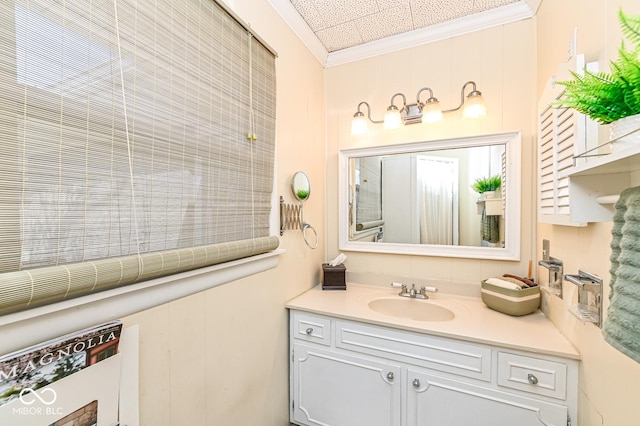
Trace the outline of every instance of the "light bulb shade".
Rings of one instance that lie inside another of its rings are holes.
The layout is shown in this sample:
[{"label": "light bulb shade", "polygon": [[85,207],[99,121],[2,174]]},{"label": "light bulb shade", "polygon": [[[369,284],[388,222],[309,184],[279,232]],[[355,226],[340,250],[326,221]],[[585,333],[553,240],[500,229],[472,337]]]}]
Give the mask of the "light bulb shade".
[{"label": "light bulb shade", "polygon": [[436,98],[430,98],[427,102],[422,109],[422,123],[435,123],[441,121],[443,118],[443,114],[439,102]]},{"label": "light bulb shade", "polygon": [[478,118],[482,118],[486,116],[486,106],[482,97],[481,93],[477,91],[472,91],[468,96],[465,102],[463,112],[463,118],[468,118],[473,119]]},{"label": "light bulb shade", "polygon": [[352,120],[351,127],[351,133],[353,136],[366,134],[368,130],[368,125],[367,120],[361,112],[357,112],[354,116]]},{"label": "light bulb shade", "polygon": [[400,127],[402,123],[401,113],[395,106],[391,105],[387,110],[385,114],[384,121],[384,129],[388,130],[391,129],[396,129]]}]

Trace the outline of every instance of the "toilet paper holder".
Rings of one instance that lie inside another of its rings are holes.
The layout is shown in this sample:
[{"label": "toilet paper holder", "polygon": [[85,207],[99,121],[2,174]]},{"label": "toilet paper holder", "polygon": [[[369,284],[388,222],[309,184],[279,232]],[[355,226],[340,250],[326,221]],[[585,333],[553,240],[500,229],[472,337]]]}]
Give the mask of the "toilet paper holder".
[{"label": "toilet paper holder", "polygon": [[563,271],[563,261],[552,257],[547,258],[549,259],[541,260],[537,263],[549,270],[548,288],[551,293],[557,296],[562,299],[563,297],[563,289],[562,285]]}]

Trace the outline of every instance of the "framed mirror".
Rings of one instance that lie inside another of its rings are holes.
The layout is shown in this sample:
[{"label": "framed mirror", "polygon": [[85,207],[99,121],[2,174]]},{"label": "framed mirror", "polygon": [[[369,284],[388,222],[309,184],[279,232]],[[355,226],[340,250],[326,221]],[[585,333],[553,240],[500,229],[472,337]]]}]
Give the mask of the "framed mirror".
[{"label": "framed mirror", "polygon": [[339,250],[504,260],[520,260],[520,155],[521,136],[519,131],[495,134],[392,145],[341,150],[339,157]]}]

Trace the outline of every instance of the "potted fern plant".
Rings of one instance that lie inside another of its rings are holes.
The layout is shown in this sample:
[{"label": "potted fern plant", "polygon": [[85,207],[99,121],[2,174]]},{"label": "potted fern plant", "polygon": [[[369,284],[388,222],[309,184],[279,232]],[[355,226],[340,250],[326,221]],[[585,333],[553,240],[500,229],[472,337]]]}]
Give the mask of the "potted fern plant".
[{"label": "potted fern plant", "polygon": [[[623,42],[618,51],[618,58],[610,63],[610,72],[590,72],[585,70],[583,76],[572,71],[572,80],[562,81],[557,84],[565,86],[565,94],[553,105],[568,107],[586,115],[601,124],[611,124],[611,137],[614,139],[640,128],[640,16],[630,16],[620,10],[618,16],[623,33],[634,46],[630,51],[626,49]],[[632,135],[640,137],[640,131]]]},{"label": "potted fern plant", "polygon": [[496,176],[484,177],[476,179],[472,185],[473,190],[480,194],[484,194],[487,196],[493,193],[501,187],[501,177],[498,175],[494,175]]}]

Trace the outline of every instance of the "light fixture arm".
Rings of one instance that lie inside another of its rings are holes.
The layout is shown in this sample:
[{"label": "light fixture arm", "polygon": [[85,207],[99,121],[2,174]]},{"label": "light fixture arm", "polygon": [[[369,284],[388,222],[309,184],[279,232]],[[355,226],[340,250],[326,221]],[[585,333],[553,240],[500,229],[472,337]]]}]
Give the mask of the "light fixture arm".
[{"label": "light fixture arm", "polygon": [[378,123],[376,124],[382,123],[385,121],[383,120],[376,120],[372,119],[371,114],[371,108],[369,104],[365,101],[361,101],[358,105],[356,114],[353,116],[360,116],[364,115],[361,111],[361,106],[366,106],[367,110],[367,116],[369,120],[373,123]]},{"label": "light fixture arm", "polygon": [[420,89],[419,89],[416,95],[416,104],[419,106],[425,105],[420,101],[420,96],[422,92],[427,91],[429,92],[429,97],[427,101],[428,102],[433,99],[435,99],[432,89],[428,87],[424,87]]},{"label": "light fixture arm", "polygon": [[397,107],[395,107],[394,102],[395,97],[400,96],[401,96],[403,101],[402,106],[403,107],[398,110],[402,111],[406,108],[407,104],[405,95],[402,93],[396,93],[391,97],[389,109],[393,108],[397,109]]},{"label": "light fixture arm", "polygon": [[481,93],[477,91],[476,84],[474,81],[468,81],[462,86],[461,91],[460,104],[456,107],[455,108],[442,111],[444,113],[456,111],[460,109],[464,104],[465,100],[465,89],[468,85],[472,85],[472,91],[469,93],[471,94],[475,93],[474,92],[477,94]]}]

